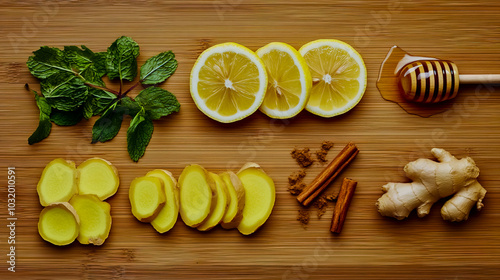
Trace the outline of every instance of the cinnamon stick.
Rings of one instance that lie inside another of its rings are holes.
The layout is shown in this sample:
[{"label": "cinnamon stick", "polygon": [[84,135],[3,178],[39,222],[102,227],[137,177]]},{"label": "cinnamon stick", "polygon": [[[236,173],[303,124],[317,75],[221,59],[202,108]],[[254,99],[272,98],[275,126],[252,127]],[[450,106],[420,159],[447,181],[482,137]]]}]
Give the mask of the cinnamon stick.
[{"label": "cinnamon stick", "polygon": [[346,218],[347,212],[356,188],[357,182],[348,178],[344,178],[337,201],[335,207],[334,213],[332,219],[331,232],[336,233],[340,233]]},{"label": "cinnamon stick", "polygon": [[355,144],[351,142],[352,143],[347,144],[344,148],[332,161],[311,183],[311,184],[306,187],[297,197],[298,202],[305,206],[309,206],[313,200],[321,194],[328,186],[340,173],[354,158],[359,152]]}]

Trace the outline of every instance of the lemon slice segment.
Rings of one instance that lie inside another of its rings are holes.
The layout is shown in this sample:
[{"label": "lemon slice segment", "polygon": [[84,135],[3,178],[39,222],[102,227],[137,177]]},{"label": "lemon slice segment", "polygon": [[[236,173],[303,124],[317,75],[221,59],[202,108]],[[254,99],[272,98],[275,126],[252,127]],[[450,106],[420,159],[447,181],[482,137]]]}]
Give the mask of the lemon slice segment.
[{"label": "lemon slice segment", "polygon": [[299,51],[306,61],[312,76],[313,84],[308,102],[305,109],[314,114],[324,117],[333,117],[347,112],[357,105],[363,96],[366,89],[367,81],[367,71],[363,60],[360,54],[348,44],[338,40],[328,40],[324,39],[310,42],[301,47]]},{"label": "lemon slice segment", "polygon": [[267,85],[267,75],[264,64],[258,56],[248,48],[235,43],[224,43],[212,47],[204,51],[197,60],[191,72],[191,80],[190,87],[191,95],[195,103],[200,110],[209,117],[220,122],[227,123],[238,121],[252,114],[260,107],[264,97]]},{"label": "lemon slice segment", "polygon": [[268,76],[268,82],[266,94],[263,102],[260,108],[262,112],[272,118],[281,119],[285,119],[290,118],[298,114],[305,107],[309,97],[309,93],[312,86],[312,80],[310,72],[305,60],[295,48],[285,43],[273,42],[257,50],[257,54],[265,64]]}]

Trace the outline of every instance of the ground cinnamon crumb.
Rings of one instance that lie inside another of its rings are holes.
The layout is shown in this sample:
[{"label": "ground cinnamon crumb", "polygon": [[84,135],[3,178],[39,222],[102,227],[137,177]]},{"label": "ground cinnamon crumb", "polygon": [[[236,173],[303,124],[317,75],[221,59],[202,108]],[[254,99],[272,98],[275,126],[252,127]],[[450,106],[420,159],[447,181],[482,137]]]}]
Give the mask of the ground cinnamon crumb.
[{"label": "ground cinnamon crumb", "polygon": [[325,196],[326,200],[331,201],[336,201],[338,196],[338,193],[332,193],[328,194]]},{"label": "ground cinnamon crumb", "polygon": [[326,199],[326,195],[322,195],[313,203],[314,207],[317,207],[317,215],[319,219],[325,212],[326,212],[328,204],[329,201]]},{"label": "ground cinnamon crumb", "polygon": [[304,227],[308,224],[310,215],[308,210],[299,210],[298,213],[297,222],[298,220],[303,227]]},{"label": "ground cinnamon crumb", "polygon": [[291,153],[292,158],[296,160],[299,165],[304,168],[310,166],[314,161],[310,153],[310,149],[309,148],[305,148],[301,150],[299,149],[294,148]]},{"label": "ground cinnamon crumb", "polygon": [[306,184],[300,182],[293,185],[291,185],[288,187],[288,191],[293,195],[299,195],[306,186]]},{"label": "ground cinnamon crumb", "polygon": [[289,185],[291,186],[296,184],[300,182],[302,182],[303,178],[306,176],[306,172],[303,168],[302,170],[296,171],[293,173],[288,177]]},{"label": "ground cinnamon crumb", "polygon": [[326,156],[327,155],[329,150],[334,146],[333,142],[329,141],[323,141],[323,143],[321,145],[321,149],[315,152],[317,158],[319,162],[324,163],[328,162],[327,161]]},{"label": "ground cinnamon crumb", "polygon": [[334,143],[330,141],[323,141],[322,145],[321,146],[321,150],[328,151],[334,146]]},{"label": "ground cinnamon crumb", "polygon": [[324,163],[328,162],[327,161],[326,157],[327,153],[327,152],[322,150],[318,150],[317,152],[316,150],[316,154],[315,152],[317,158],[319,162]]}]

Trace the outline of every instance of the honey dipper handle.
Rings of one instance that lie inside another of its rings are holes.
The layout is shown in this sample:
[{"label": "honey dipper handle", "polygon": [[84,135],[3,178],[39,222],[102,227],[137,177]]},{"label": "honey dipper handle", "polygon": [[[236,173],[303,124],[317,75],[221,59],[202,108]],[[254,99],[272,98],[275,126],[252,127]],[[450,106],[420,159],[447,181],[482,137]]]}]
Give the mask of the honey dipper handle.
[{"label": "honey dipper handle", "polygon": [[460,84],[500,84],[500,74],[487,74],[481,75],[483,74],[477,75],[461,75],[463,74],[459,75],[459,80]]}]

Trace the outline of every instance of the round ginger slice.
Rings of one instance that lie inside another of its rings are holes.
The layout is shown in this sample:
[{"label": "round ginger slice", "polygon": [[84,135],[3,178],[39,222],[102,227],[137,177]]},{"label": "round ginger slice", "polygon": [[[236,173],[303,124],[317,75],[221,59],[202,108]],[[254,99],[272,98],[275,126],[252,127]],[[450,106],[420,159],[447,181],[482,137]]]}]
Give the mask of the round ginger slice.
[{"label": "round ginger slice", "polygon": [[70,203],[76,211],[80,219],[80,231],[77,240],[82,244],[102,245],[108,237],[111,227],[112,221],[110,213],[110,205],[106,202],[101,201],[96,195],[74,195],[70,201]]},{"label": "round ginger slice", "polygon": [[181,218],[187,226],[196,227],[203,223],[212,210],[216,203],[216,189],[214,180],[202,166],[196,164],[192,164],[185,167],[179,178],[180,198],[180,210]]},{"label": "round ginger slice", "polygon": [[252,163],[246,163],[237,174],[241,181],[245,190],[245,206],[243,210],[243,217],[238,227],[239,232],[245,235],[248,235],[253,233],[266,222],[270,215],[274,206],[275,200],[275,186],[273,180],[262,170],[258,164]]},{"label": "round ginger slice", "polygon": [[159,178],[153,177],[139,177],[132,181],[129,191],[129,198],[131,205],[133,215],[141,222],[150,222],[155,219],[164,206],[166,201],[165,190],[162,182]]},{"label": "round ginger slice", "polygon": [[175,224],[177,220],[179,212],[179,191],[177,183],[177,180],[173,177],[172,173],[166,170],[157,169],[151,171],[146,174],[147,177],[154,177],[159,178],[163,182],[165,190],[166,199],[166,203],[155,219],[151,221],[151,225],[160,233],[164,233],[170,230]]},{"label": "round ginger slice", "polygon": [[62,246],[70,244],[76,239],[79,234],[80,222],[78,215],[73,207],[67,202],[57,202],[49,205],[42,210],[39,218],[38,229],[40,236],[46,241],[58,246]]},{"label": "round ginger slice", "polygon": [[216,188],[216,203],[208,217],[202,224],[197,227],[198,230],[203,231],[207,231],[218,225],[224,216],[228,205],[228,198],[227,189],[226,185],[219,175],[210,172],[209,174],[215,182]]},{"label": "round ginger slice", "polygon": [[74,162],[65,160],[61,158],[57,158],[47,164],[43,171],[37,186],[37,191],[39,196],[40,204],[43,206],[47,206],[52,203],[59,202],[68,202],[73,195],[77,193],[77,174]]},{"label": "round ginger slice", "polygon": [[245,205],[245,190],[242,185],[241,181],[235,173],[230,171],[222,173],[219,175],[223,181],[226,185],[226,189],[228,194],[228,206],[225,214],[221,222],[221,226],[226,229],[236,228],[240,222],[243,217],[242,213]]},{"label": "round ginger slice", "polygon": [[79,194],[85,195],[86,194],[93,194],[98,196],[100,200],[104,200],[112,196],[117,192],[119,185],[118,171],[109,161],[99,158],[91,158],[80,164],[77,169],[79,172],[79,185],[78,183]]}]

